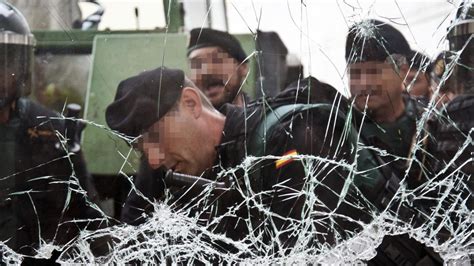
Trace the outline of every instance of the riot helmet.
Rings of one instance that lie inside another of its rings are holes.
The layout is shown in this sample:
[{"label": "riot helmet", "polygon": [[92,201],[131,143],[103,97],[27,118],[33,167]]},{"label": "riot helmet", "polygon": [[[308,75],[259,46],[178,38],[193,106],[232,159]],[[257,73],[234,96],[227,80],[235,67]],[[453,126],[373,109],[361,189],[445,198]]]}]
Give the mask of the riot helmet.
[{"label": "riot helmet", "polygon": [[458,86],[462,86],[464,93],[474,93],[474,3],[471,1],[463,1],[460,5],[457,11],[456,17],[449,29],[448,35],[449,45],[449,50],[458,54],[459,58],[453,73],[453,78]]},{"label": "riot helmet", "polygon": [[27,22],[23,15],[14,7],[8,3],[0,0],[0,108],[5,107],[18,98],[29,94],[32,84],[32,80],[35,39],[30,30]]}]

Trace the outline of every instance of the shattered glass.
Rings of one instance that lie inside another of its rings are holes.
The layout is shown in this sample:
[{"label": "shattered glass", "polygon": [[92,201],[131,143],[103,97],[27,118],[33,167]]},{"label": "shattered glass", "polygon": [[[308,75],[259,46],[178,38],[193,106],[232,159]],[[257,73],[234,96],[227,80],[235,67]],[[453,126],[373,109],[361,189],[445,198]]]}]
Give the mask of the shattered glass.
[{"label": "shattered glass", "polygon": [[[45,134],[54,133],[45,137],[57,150],[21,172],[14,172],[8,164],[13,162],[2,158],[2,167],[8,175],[0,177],[1,184],[15,184],[14,189],[2,185],[0,210],[1,230],[10,232],[1,235],[22,236],[26,227],[16,227],[6,219],[9,206],[25,210],[23,220],[32,223],[28,228],[35,228],[35,239],[29,239],[33,243],[12,251],[10,237],[0,240],[0,256],[5,263],[18,264],[27,258],[47,259],[56,253],[57,262],[69,264],[185,263],[306,264],[345,264],[366,263],[378,253],[376,249],[389,236],[407,236],[438,254],[446,264],[471,265],[474,257],[472,181],[473,157],[473,128],[463,133],[454,119],[442,111],[448,105],[441,100],[444,85],[460,64],[460,51],[452,55],[417,119],[409,156],[401,156],[364,141],[351,122],[356,113],[354,101],[349,99],[345,109],[343,97],[349,95],[349,66],[343,60],[343,50],[333,51],[330,47],[335,41],[344,43],[348,28],[365,18],[382,19],[402,29],[411,46],[434,58],[436,53],[447,48],[447,28],[454,19],[459,2],[449,0],[436,2],[440,10],[430,20],[429,34],[439,43],[425,48],[410,29],[411,24],[421,24],[415,13],[431,1],[385,1],[397,11],[386,14],[380,11],[380,0],[366,1],[242,1],[224,1],[228,9],[230,30],[256,38],[259,27],[277,10],[290,19],[281,23],[291,24],[296,49],[306,70],[295,78],[299,80],[310,75],[332,84],[341,93],[331,99],[326,128],[320,135],[323,143],[334,148],[335,153],[255,155],[247,142],[245,159],[231,168],[216,166],[216,179],[201,185],[196,184],[187,189],[193,198],[178,208],[176,197],[171,187],[158,197],[150,198],[135,187],[134,180],[139,168],[134,158],[141,156],[134,148],[138,140],[111,130],[106,124],[84,118],[80,110],[66,99],[57,117],[38,117],[45,127],[29,133],[30,139],[39,139]],[[89,163],[79,151],[81,141],[75,130],[85,127],[112,141],[116,160],[115,176],[107,181],[93,181],[104,176],[84,169]],[[289,161],[303,168],[305,173],[301,189],[296,190],[284,180],[268,189],[255,189],[253,182],[265,165]],[[367,196],[358,184],[370,181],[393,164],[407,165],[405,170],[397,174],[400,186],[378,188],[394,194],[384,196],[382,207]],[[323,13],[326,8],[346,25],[340,36],[325,42],[315,38],[311,31],[328,30],[332,25],[311,25],[311,15]],[[298,220],[273,212],[266,199],[275,190],[285,191],[283,201],[299,199],[302,211]],[[133,191],[150,207],[146,210],[138,210],[143,223],[134,225],[121,222],[116,214]],[[434,120],[438,127],[451,127],[464,137],[456,151],[447,157],[436,147],[438,134],[431,129]],[[245,82],[260,90],[256,95],[275,96],[264,85],[262,51],[255,48],[247,57],[254,62]],[[221,230],[219,222],[240,217],[248,233],[241,239],[232,239]],[[123,192],[122,199],[110,202],[113,192],[103,197],[93,186],[108,186],[108,182],[120,183]],[[357,26],[357,36],[363,39],[375,37],[374,24],[362,23]],[[253,104],[269,111],[276,112],[268,98],[262,98]],[[368,153],[383,157],[385,162],[367,163],[364,159]],[[402,64],[395,54],[387,54],[387,62],[396,68]],[[227,195],[234,195],[238,200],[224,208],[220,205]],[[43,172],[56,164],[69,166],[57,172]],[[369,111],[364,109],[359,127],[363,128],[368,119]],[[338,187],[329,187],[327,178],[339,177]],[[187,52],[166,45],[167,37],[164,46],[170,54]],[[94,63],[92,55],[80,59],[81,66]],[[249,112],[242,123],[246,128],[256,113]],[[430,62],[423,62],[418,74],[423,76]],[[410,181],[415,173],[422,181],[413,186]],[[40,174],[19,180],[37,169]],[[306,91],[304,95],[309,103],[314,95]],[[263,224],[255,223],[250,217],[257,215]],[[297,81],[297,94],[306,85]],[[353,211],[337,211],[342,205]],[[173,36],[166,27],[161,34]],[[317,191],[325,192],[331,199],[324,198]],[[413,83],[408,82],[406,91],[410,92]],[[266,142],[269,138],[264,134],[259,140]],[[172,12],[168,12],[167,21],[171,21]],[[285,7],[272,10],[271,5]],[[174,1],[163,1],[171,6]],[[473,48],[466,43],[464,49]],[[289,245],[281,239],[291,240]]]}]

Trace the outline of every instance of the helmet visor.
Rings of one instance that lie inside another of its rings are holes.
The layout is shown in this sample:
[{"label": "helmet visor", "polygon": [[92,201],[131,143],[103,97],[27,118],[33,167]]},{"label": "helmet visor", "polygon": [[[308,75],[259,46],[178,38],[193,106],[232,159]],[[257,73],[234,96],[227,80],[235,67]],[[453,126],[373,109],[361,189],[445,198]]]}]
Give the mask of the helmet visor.
[{"label": "helmet visor", "polygon": [[[19,41],[28,41],[27,35],[24,39],[19,38],[14,40],[11,37],[12,34],[0,34],[0,108],[5,106],[15,99],[22,96],[28,95],[30,92],[32,81],[33,53],[33,46],[26,44],[20,44]],[[2,37],[6,42],[1,43]],[[24,35],[14,35],[17,36],[26,36]]]}]

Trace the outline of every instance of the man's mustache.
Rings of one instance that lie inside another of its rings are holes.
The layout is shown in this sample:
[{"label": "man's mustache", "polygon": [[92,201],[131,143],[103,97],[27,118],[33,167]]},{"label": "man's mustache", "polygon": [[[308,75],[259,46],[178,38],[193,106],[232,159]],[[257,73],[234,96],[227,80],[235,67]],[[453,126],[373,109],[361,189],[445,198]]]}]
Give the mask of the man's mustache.
[{"label": "man's mustache", "polygon": [[383,90],[382,90],[381,86],[372,86],[368,87],[364,87],[364,89],[362,89],[355,95],[358,96],[372,96],[381,95],[383,94]]},{"label": "man's mustache", "polygon": [[206,75],[202,77],[203,90],[213,86],[225,86],[225,82],[224,82],[223,78],[215,75]]}]

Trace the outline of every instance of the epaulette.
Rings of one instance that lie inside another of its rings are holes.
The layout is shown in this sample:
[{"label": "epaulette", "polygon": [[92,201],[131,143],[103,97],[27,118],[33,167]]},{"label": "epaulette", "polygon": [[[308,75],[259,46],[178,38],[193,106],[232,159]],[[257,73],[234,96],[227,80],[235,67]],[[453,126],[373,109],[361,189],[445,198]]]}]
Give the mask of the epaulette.
[{"label": "epaulette", "polygon": [[38,139],[47,140],[58,140],[57,133],[63,134],[65,131],[64,121],[60,119],[58,114],[54,111],[50,110],[45,107],[30,100],[25,98],[18,99],[16,108],[18,112],[23,128],[25,128],[27,134],[30,139],[34,140]]}]

